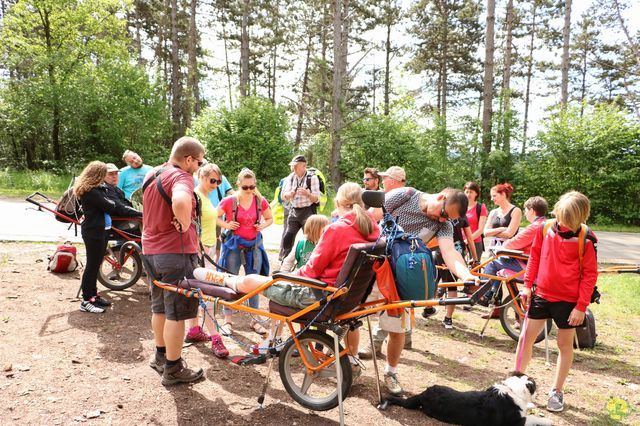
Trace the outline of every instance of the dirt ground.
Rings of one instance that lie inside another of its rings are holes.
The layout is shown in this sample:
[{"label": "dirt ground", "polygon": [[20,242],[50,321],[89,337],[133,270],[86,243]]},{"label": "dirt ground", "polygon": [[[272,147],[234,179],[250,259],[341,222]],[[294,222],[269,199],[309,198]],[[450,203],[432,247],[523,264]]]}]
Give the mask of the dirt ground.
[{"label": "dirt ground", "polygon": [[[46,272],[46,256],[56,247],[50,244],[4,243],[0,246],[0,366],[0,424],[181,424],[252,424],[321,425],[338,423],[338,408],[325,412],[312,412],[295,403],[284,389],[275,367],[263,410],[256,406],[268,365],[240,367],[228,361],[215,358],[208,347],[201,344],[186,348],[182,354],[191,366],[205,368],[205,379],[196,384],[162,387],[159,375],[146,364],[154,348],[150,326],[148,287],[141,281],[125,292],[101,292],[115,303],[103,316],[80,313],[76,292],[80,283],[80,272],[57,275]],[[502,332],[498,320],[492,321],[484,340],[479,337],[482,310],[475,308],[470,312],[456,311],[453,331],[444,330],[441,324],[443,309],[428,321],[417,315],[412,349],[403,353],[398,374],[407,394],[418,393],[431,384],[447,385],[463,390],[486,388],[506,375],[513,361],[515,342]],[[640,360],[637,330],[621,330],[619,324],[600,318],[599,343],[595,350],[579,352],[566,388],[566,412],[556,415],[537,408],[534,413],[551,418],[555,424],[615,424],[615,401],[637,408],[622,420],[624,424],[640,424],[639,406]],[[419,413],[395,407],[383,412],[376,410],[375,378],[372,361],[365,361],[366,370],[355,383],[345,403],[346,424],[440,424]],[[529,374],[537,380],[540,391],[536,402],[544,405],[553,376],[553,367],[544,366],[544,344],[538,344]],[[235,329],[247,338],[258,341],[258,336],[249,331],[247,318],[237,314]],[[232,355],[241,355],[244,351],[228,339],[224,339]],[[555,340],[551,338],[551,364],[555,365]]]}]

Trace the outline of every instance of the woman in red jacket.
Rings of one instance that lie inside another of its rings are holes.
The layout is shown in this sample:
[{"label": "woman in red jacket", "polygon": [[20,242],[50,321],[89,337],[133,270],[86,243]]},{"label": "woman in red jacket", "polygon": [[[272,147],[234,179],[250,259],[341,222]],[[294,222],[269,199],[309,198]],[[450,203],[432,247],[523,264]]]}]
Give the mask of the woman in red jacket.
[{"label": "woman in red jacket", "polygon": [[[573,191],[563,195],[555,205],[554,210],[556,221],[545,234],[542,227],[535,235],[525,275],[525,288],[521,294],[524,305],[529,305],[526,327],[520,338],[516,355],[516,370],[524,373],[531,359],[534,341],[541,331],[547,318],[552,318],[558,328],[557,344],[559,352],[553,388],[550,392],[547,407],[548,411],[562,411],[564,407],[562,390],[573,361],[573,342],[576,328],[583,323],[587,307],[597,280],[596,236],[589,230],[584,246],[584,257],[580,262],[578,235],[582,225],[588,218],[590,211],[589,199],[581,193]],[[535,282],[536,288],[532,296],[532,288]]]}]

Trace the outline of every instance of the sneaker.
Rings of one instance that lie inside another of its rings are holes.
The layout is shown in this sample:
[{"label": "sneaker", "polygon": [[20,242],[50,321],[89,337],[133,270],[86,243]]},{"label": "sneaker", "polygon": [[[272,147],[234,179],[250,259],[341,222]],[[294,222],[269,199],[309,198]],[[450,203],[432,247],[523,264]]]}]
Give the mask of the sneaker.
[{"label": "sneaker", "polygon": [[216,335],[211,337],[212,346],[212,350],[215,356],[222,359],[222,358],[226,358],[229,354],[229,352],[225,346],[222,340],[220,335]]},{"label": "sneaker", "polygon": [[390,393],[395,396],[402,394],[403,390],[401,386],[397,377],[397,373],[384,373],[384,382],[389,392]]},{"label": "sneaker", "polygon": [[162,384],[166,386],[181,383],[193,382],[199,379],[203,376],[203,371],[201,368],[197,370],[192,370],[187,367],[186,361],[182,359],[177,364],[171,367],[164,366],[162,380]]},{"label": "sneaker", "polygon": [[112,303],[112,302],[108,300],[103,298],[99,295],[93,298],[92,297],[92,302],[95,306],[102,307],[107,307],[113,304]]},{"label": "sneaker", "polygon": [[479,300],[478,298],[477,304],[481,305],[482,306],[488,307],[491,299],[493,298],[493,290],[488,290]]},{"label": "sneaker", "polygon": [[564,406],[563,399],[563,392],[559,392],[553,388],[549,393],[549,398],[547,404],[547,410],[549,411],[558,412],[563,411]]},{"label": "sneaker", "polygon": [[201,326],[195,326],[190,328],[185,338],[185,343],[193,343],[207,341],[211,340],[211,336],[210,336],[203,330]]},{"label": "sneaker", "polygon": [[233,323],[229,322],[225,322],[222,326],[220,326],[219,330],[222,335],[227,336],[227,337],[232,335],[233,333]]},{"label": "sneaker", "polygon": [[443,324],[445,329],[453,329],[453,327],[452,318],[446,317],[445,316],[441,324]]},{"label": "sneaker", "polygon": [[403,349],[410,350],[412,349],[412,342],[411,338],[409,338],[405,337],[405,342],[403,348]]},{"label": "sneaker", "polygon": [[149,366],[158,372],[162,374],[164,370],[164,366],[166,362],[166,354],[164,353],[160,353],[156,351],[152,356],[149,362]]},{"label": "sneaker", "polygon": [[[361,359],[372,359],[373,356],[372,351],[371,345],[367,345],[362,351],[358,351],[358,357]],[[379,343],[374,341],[373,345],[374,344],[376,356],[378,358],[382,356],[381,347],[382,349],[382,342]]]},{"label": "sneaker", "polygon": [[104,313],[106,309],[97,306],[92,303],[90,302],[92,301],[82,301],[80,307],[80,311],[85,312],[98,314],[96,313]]},{"label": "sneaker", "polygon": [[422,313],[423,318],[428,318],[434,315],[437,311],[438,310],[434,307],[425,307]]}]

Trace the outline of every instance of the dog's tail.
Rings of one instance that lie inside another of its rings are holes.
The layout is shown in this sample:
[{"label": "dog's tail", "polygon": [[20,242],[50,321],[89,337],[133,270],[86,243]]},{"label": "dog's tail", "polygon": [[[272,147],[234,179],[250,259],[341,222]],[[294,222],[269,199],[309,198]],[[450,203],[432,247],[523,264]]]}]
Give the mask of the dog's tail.
[{"label": "dog's tail", "polygon": [[408,409],[420,409],[422,405],[420,399],[420,395],[416,395],[416,396],[405,398],[390,396],[386,398],[382,405],[386,408],[389,405],[396,405],[401,406]]}]

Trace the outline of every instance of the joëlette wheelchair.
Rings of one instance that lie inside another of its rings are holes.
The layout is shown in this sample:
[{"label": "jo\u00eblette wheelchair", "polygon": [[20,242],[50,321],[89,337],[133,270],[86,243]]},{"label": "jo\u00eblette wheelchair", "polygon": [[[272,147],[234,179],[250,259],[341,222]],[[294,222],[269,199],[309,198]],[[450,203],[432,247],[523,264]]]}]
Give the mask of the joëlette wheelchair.
[{"label": "jo\u00eblette wheelchair", "polygon": [[[351,245],[334,287],[321,281],[284,273],[275,273],[270,281],[248,294],[238,294],[227,288],[196,280],[183,280],[176,286],[153,280],[153,284],[166,290],[212,302],[215,310],[218,305],[264,317],[286,324],[291,337],[281,344],[276,338],[267,351],[271,358],[270,371],[274,360],[278,356],[279,372],[283,385],[292,398],[304,407],[318,411],[328,410],[340,405],[340,415],[343,422],[342,400],[349,394],[352,383],[352,371],[348,357],[348,350],[339,342],[347,332],[363,325],[362,319],[369,321],[369,315],[391,309],[400,309],[454,304],[458,305],[473,304],[488,290],[491,284],[486,282],[473,294],[468,297],[411,301],[388,301],[384,299],[367,301],[376,280],[374,264],[385,259],[385,240],[374,243]],[[301,310],[270,301],[268,311],[247,307],[243,302],[278,282],[286,282],[310,287],[325,292],[326,297]],[[382,207],[384,199],[383,192],[364,191],[363,201],[369,206]],[[376,377],[378,397],[381,401],[377,361],[374,352],[373,360]],[[269,378],[268,372],[263,392],[257,402],[263,403]],[[296,331],[294,324],[301,325],[301,331]],[[369,325],[369,337],[372,344],[371,325]],[[339,359],[339,368],[336,368],[336,353]],[[460,282],[448,284],[465,285]]]}]

